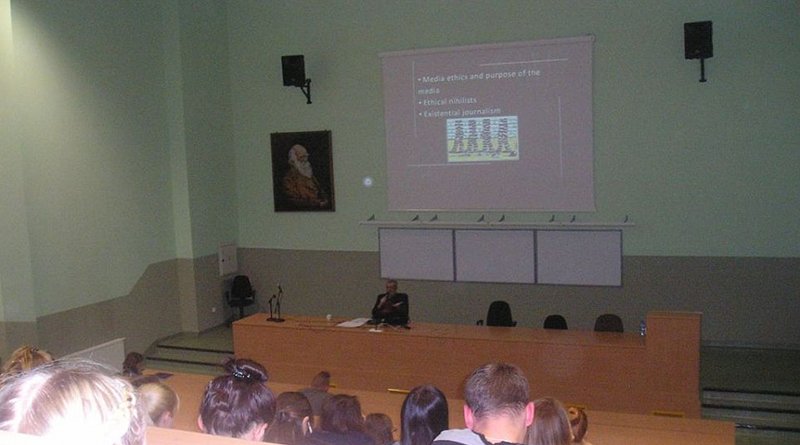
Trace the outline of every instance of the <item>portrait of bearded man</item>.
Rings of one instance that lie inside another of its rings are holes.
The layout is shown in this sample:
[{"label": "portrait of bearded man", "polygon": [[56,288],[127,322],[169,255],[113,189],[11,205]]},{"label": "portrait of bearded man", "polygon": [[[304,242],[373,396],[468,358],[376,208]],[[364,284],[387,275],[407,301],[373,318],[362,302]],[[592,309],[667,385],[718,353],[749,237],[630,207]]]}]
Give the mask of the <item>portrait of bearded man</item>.
[{"label": "portrait of bearded man", "polygon": [[[325,147],[319,148],[313,144],[309,145],[308,138],[297,138],[289,139],[284,137],[286,144],[276,150],[276,135],[279,142],[282,135],[297,135],[290,133],[289,134],[273,134],[273,183],[275,188],[276,210],[333,210],[331,172],[326,170],[323,165],[321,172],[316,172],[312,160],[316,163],[322,163],[324,157]],[[327,134],[329,138],[329,132],[315,132]],[[311,150],[306,147],[311,147],[318,150]],[[321,177],[316,173],[322,173]]]},{"label": "portrait of bearded man", "polygon": [[290,167],[283,180],[284,193],[290,202],[294,205],[300,207],[322,207],[328,204],[327,198],[321,191],[319,181],[314,177],[313,168],[308,159],[308,153],[305,147],[297,143],[290,148],[288,162]]}]

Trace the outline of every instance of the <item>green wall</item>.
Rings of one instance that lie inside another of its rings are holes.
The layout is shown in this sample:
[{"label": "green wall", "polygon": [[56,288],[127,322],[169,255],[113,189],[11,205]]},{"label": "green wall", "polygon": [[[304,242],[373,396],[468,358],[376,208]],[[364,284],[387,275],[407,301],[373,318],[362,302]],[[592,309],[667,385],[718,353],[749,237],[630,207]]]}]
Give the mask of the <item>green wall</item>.
[{"label": "green wall", "polygon": [[[281,268],[300,268],[308,250],[322,253],[321,264],[351,257],[360,270],[342,279],[351,294],[370,275],[377,244],[376,230],[357,224],[374,213],[378,219],[411,219],[411,214],[387,212],[381,71],[378,54],[386,51],[594,35],[594,105],[596,212],[577,215],[580,221],[619,221],[627,214],[637,226],[625,230],[625,259],[650,275],[633,277],[634,288],[607,290],[613,309],[627,310],[634,320],[676,291],[682,295],[666,306],[724,314],[723,297],[713,297],[737,271],[730,266],[708,285],[709,300],[698,301],[690,290],[660,282],[657,259],[688,269],[698,265],[681,257],[723,257],[712,264],[751,264],[742,257],[763,258],[758,267],[791,264],[800,254],[800,113],[800,44],[800,14],[794,1],[413,1],[215,1],[0,0],[0,309],[0,320],[28,336],[30,325],[72,327],[68,337],[58,339],[59,349],[104,340],[102,332],[124,335],[140,325],[136,344],[145,344],[160,304],[178,305],[181,329],[199,330],[225,321],[214,255],[220,242],[236,242],[261,254],[285,253],[283,265],[259,257],[242,267],[266,288],[283,275]],[[332,130],[337,212],[273,213],[269,144],[270,132]],[[684,61],[682,24],[700,20],[714,21],[715,57],[707,61],[707,83],[699,83],[699,61]],[[281,86],[280,55],[304,53],[314,104],[308,105],[298,89]],[[764,317],[796,315],[796,291],[779,286],[763,299]],[[747,339],[745,329],[728,334],[724,315],[711,320],[709,338],[725,341],[780,342],[785,334],[768,331]],[[748,274],[747,291],[736,295],[735,317],[746,319],[750,289],[759,289],[758,274]],[[413,291],[473,292],[482,286],[408,283]],[[293,284],[304,311],[314,313],[318,283],[304,288]],[[106,307],[112,312],[95,330],[81,329],[87,314],[105,315]],[[539,222],[551,214],[508,214],[509,221]],[[479,214],[440,214],[442,221],[474,221]],[[635,288],[659,294],[639,302],[625,292]],[[551,293],[589,293],[591,289],[563,288]],[[365,189],[360,182],[369,174],[377,185]],[[521,302],[531,289],[515,288]],[[538,286],[533,293],[550,294],[550,288]],[[769,276],[787,277],[784,269]],[[39,337],[56,340],[54,332]]]},{"label": "green wall", "polygon": [[22,170],[24,165],[18,137],[15,129],[18,123],[15,112],[16,102],[14,98],[14,75],[12,59],[13,49],[11,34],[11,8],[8,0],[0,0],[0,97],[6,98],[0,102],[0,247],[0,320],[32,320],[35,316],[35,302],[32,294],[30,249],[28,237]]},{"label": "green wall", "polygon": [[163,58],[158,42],[162,34],[159,10],[144,2],[123,7],[93,8],[91,3],[71,1],[54,6],[49,2],[12,2],[15,82],[20,120],[20,147],[24,158],[25,198],[37,316],[48,314],[126,294],[150,263],[175,257],[171,215],[169,162],[165,148]]},{"label": "green wall", "polygon": [[[73,0],[55,2],[3,0],[0,77],[4,100],[2,104],[2,199],[0,271],[1,321],[34,321],[40,317],[129,295],[151,265],[177,258],[195,258],[215,254],[219,242],[235,240],[237,227],[231,124],[227,72],[226,4],[213,1],[190,2]],[[199,287],[195,270],[169,277],[193,295],[210,291]]]},{"label": "green wall", "polygon": [[[596,37],[594,52],[594,105],[596,212],[578,215],[578,221],[620,222],[627,214],[637,226],[625,231],[625,255],[794,257],[800,255],[800,126],[800,85],[796,74],[800,69],[800,14],[794,1],[628,1],[606,2],[566,1],[383,1],[377,2],[311,0],[279,2],[229,2],[230,67],[236,150],[240,245],[288,249],[376,251],[376,232],[356,224],[374,214],[380,219],[409,219],[414,215],[387,212],[381,70],[377,54],[387,51],[541,39],[592,34]],[[330,214],[273,214],[269,134],[273,132],[332,129],[337,212]],[[700,83],[699,61],[686,61],[683,55],[683,22],[713,20],[715,57],[706,61],[707,83]],[[307,76],[312,79],[312,105],[307,105],[299,90],[281,86],[280,55],[305,54]],[[512,221],[546,221],[551,214],[516,214],[506,217]],[[474,222],[481,214],[446,214],[439,219]],[[374,188],[364,188],[360,181],[366,174],[376,179]]]},{"label": "green wall", "polygon": [[236,241],[237,218],[235,196],[235,176],[232,145],[229,84],[227,58],[226,2],[212,1],[180,1],[179,5],[180,55],[182,62],[182,90],[184,107],[184,128],[186,136],[186,163],[188,171],[188,193],[191,212],[191,228],[194,257],[215,253],[220,242]]}]

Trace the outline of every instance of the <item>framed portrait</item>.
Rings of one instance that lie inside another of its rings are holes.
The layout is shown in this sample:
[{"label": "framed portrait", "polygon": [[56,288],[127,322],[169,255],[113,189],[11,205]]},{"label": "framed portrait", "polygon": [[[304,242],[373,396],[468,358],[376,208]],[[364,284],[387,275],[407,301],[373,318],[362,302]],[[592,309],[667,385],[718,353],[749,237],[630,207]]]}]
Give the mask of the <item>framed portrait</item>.
[{"label": "framed portrait", "polygon": [[271,133],[271,148],[274,200],[275,211],[335,211],[332,153],[331,130],[321,131],[278,133]]}]

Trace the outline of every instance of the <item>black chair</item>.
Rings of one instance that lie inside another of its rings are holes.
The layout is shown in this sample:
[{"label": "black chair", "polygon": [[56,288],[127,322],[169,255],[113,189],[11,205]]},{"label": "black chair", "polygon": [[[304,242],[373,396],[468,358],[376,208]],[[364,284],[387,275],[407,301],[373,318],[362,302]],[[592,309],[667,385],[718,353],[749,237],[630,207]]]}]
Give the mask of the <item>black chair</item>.
[{"label": "black chair", "polygon": [[244,308],[255,303],[255,292],[251,285],[249,278],[245,275],[238,275],[233,278],[230,290],[226,294],[226,298],[228,306],[234,308],[239,308],[239,319],[244,318]]},{"label": "black chair", "polygon": [[623,324],[622,320],[618,315],[614,314],[606,313],[608,314],[603,314],[597,317],[595,324],[594,331],[599,332],[617,332],[621,333],[624,332]]},{"label": "black chair", "polygon": [[[517,322],[513,320],[511,313],[510,305],[506,301],[498,300],[491,303],[489,307],[486,319],[486,326],[503,326],[512,327],[517,325]],[[477,320],[477,325],[484,325],[484,320]]]},{"label": "black chair", "polygon": [[562,315],[558,314],[551,314],[546,317],[544,321],[543,328],[546,329],[551,329],[566,330],[568,329],[566,320]]}]

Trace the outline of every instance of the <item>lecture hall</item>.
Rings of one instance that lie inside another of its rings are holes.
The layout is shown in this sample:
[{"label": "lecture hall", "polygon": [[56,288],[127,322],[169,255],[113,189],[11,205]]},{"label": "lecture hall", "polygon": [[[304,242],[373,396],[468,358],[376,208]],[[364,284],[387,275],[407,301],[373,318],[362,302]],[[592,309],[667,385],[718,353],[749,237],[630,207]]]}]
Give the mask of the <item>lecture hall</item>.
[{"label": "lecture hall", "polygon": [[[800,83],[800,10],[796,1],[688,0],[594,2],[529,0],[422,1],[100,0],[0,0],[0,361],[22,345],[34,345],[57,357],[110,354],[115,367],[128,351],[144,353],[146,372],[167,372],[185,392],[179,415],[188,433],[152,429],[149,443],[210,443],[193,424],[203,384],[222,371],[218,359],[197,358],[202,353],[159,347],[176,338],[222,337],[193,347],[251,355],[267,368],[274,393],[301,388],[319,370],[331,368],[335,392],[358,394],[365,410],[387,409],[397,427],[402,394],[416,385],[435,382],[453,405],[451,426],[461,427],[462,378],[480,362],[507,360],[520,366],[530,381],[532,397],[553,396],[590,413],[589,442],[600,445],[641,434],[656,443],[676,443],[678,434],[698,434],[710,443],[763,444],[800,442],[800,386],[795,375],[800,363],[800,130]],[[410,305],[408,326],[338,327],[339,323],[368,317],[388,278],[396,278]],[[515,327],[486,326],[489,305],[498,300],[509,303]],[[246,275],[255,291],[247,307],[231,303],[233,278]],[[623,333],[594,332],[598,316],[618,314]],[[566,318],[567,330],[542,329],[545,318],[556,313]]]}]

